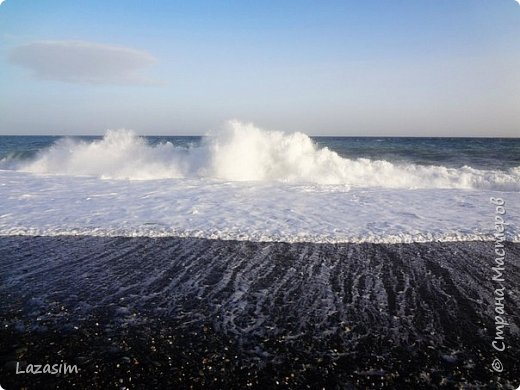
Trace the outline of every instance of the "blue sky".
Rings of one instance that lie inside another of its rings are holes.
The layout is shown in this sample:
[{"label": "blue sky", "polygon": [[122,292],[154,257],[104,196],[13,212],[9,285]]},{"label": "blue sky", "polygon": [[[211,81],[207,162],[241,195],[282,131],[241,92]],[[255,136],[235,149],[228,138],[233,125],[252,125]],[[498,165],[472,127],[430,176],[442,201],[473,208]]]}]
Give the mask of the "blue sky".
[{"label": "blue sky", "polygon": [[0,134],[103,134],[107,128],[130,128],[142,134],[202,134],[232,118],[253,122],[261,127],[320,135],[503,136],[520,136],[520,5],[513,0],[317,1],[178,1],[40,1],[6,0],[0,8]]}]

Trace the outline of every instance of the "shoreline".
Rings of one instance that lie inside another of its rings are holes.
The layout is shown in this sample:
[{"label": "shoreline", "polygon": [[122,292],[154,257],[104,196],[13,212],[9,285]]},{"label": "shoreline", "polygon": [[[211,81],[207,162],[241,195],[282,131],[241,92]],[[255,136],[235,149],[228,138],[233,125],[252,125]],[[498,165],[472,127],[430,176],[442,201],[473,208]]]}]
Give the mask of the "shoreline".
[{"label": "shoreline", "polygon": [[[401,244],[337,243],[333,244],[227,241],[192,238],[140,238],[71,236],[42,237],[2,236],[0,242],[1,384],[5,387],[51,388],[55,386],[155,388],[174,386],[181,388],[306,388],[353,388],[411,386],[447,388],[464,385],[512,389],[520,375],[520,320],[512,314],[520,312],[517,287],[520,283],[520,244],[507,242],[506,308],[510,325],[505,336],[509,349],[498,354],[505,367],[500,375],[490,369],[495,353],[491,345],[494,335],[492,263],[494,242],[442,242]],[[16,375],[13,361],[31,364],[78,363],[79,374],[57,375]]]},{"label": "shoreline", "polygon": [[[51,232],[41,231],[36,228],[15,228],[11,234],[7,231],[0,231],[0,238],[18,237],[23,238],[68,238],[72,239],[79,238],[118,239],[147,239],[196,240],[219,241],[232,243],[249,242],[259,244],[338,245],[405,245],[437,243],[488,243],[496,241],[496,236],[493,232],[485,235],[473,234],[464,235],[455,233],[442,235],[426,234],[389,236],[385,238],[372,237],[368,239],[354,238],[341,239],[328,237],[321,239],[311,238],[307,236],[293,237],[289,239],[274,236],[270,237],[259,236],[259,238],[251,237],[240,238],[236,237],[218,237],[214,232],[193,232],[189,231],[171,232],[161,232],[137,231],[129,229],[122,233],[97,229],[96,231],[76,229],[73,228],[71,233],[68,228],[62,231],[56,230]],[[503,241],[514,244],[520,244],[520,236],[505,234]]]}]

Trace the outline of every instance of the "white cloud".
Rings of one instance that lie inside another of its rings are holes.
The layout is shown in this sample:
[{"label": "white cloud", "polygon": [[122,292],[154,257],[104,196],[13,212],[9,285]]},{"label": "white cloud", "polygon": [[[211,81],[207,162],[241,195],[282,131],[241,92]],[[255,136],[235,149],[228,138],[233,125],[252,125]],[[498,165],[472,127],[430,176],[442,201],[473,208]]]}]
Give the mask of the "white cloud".
[{"label": "white cloud", "polygon": [[129,48],[79,41],[42,41],[31,43],[13,48],[10,53],[9,59],[11,63],[31,69],[36,79],[51,80],[74,83],[113,84],[153,84],[154,82],[141,73],[143,69],[155,63],[156,59],[149,53]]}]

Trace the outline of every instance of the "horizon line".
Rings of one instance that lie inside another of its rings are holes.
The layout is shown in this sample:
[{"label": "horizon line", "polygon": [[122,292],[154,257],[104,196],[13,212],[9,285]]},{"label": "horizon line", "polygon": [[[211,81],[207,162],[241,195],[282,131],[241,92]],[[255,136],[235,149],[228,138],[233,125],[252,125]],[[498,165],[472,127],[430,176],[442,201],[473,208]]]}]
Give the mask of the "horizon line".
[{"label": "horizon line", "polygon": [[[520,139],[520,136],[483,136],[479,135],[475,136],[425,136],[403,135],[380,135],[382,136],[374,135],[314,135],[303,133],[306,135],[313,138],[438,138],[451,139],[456,138],[461,139],[470,138],[493,139]],[[70,135],[66,134],[0,134],[0,137],[104,137],[106,134],[74,134]],[[205,134],[193,134],[189,135],[185,134],[142,134],[136,133],[137,136],[142,137],[205,137]],[[287,132],[288,135],[295,132]]]}]

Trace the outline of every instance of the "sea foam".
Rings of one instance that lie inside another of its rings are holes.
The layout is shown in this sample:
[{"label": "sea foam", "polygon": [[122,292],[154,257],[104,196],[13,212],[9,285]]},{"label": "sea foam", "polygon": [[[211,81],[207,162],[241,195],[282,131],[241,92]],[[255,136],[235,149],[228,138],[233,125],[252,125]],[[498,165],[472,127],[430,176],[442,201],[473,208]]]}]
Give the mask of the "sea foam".
[{"label": "sea foam", "polygon": [[395,189],[346,187],[342,185],[292,184],[269,182],[237,181],[233,182],[188,178],[134,181],[105,179],[87,176],[43,175],[5,170],[0,172],[0,197],[2,204],[0,215],[0,235],[28,235],[51,236],[60,235],[190,237],[236,240],[300,242],[354,242],[395,243],[441,241],[492,240],[495,226],[495,206],[488,201],[492,197],[502,197],[506,202],[506,240],[520,241],[520,193],[483,190],[449,189]]},{"label": "sea foam", "polygon": [[63,138],[47,149],[42,151],[31,161],[17,162],[16,170],[37,173],[101,177],[107,179],[125,179],[142,180],[184,178],[205,178],[229,181],[255,181],[303,184],[330,184],[357,187],[408,188],[446,188],[520,191],[520,166],[506,171],[480,170],[467,166],[456,168],[400,163],[378,160],[344,158],[327,148],[321,148],[308,136],[300,132],[290,133],[263,130],[253,125],[231,120],[222,130],[209,132],[198,146],[181,147],[168,142],[152,145],[145,139],[128,130],[109,130],[101,140],[85,141]]}]

